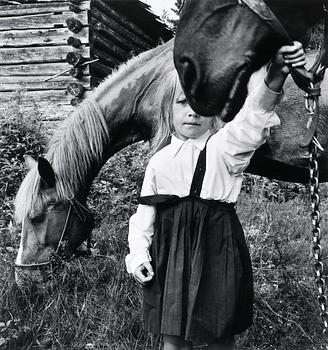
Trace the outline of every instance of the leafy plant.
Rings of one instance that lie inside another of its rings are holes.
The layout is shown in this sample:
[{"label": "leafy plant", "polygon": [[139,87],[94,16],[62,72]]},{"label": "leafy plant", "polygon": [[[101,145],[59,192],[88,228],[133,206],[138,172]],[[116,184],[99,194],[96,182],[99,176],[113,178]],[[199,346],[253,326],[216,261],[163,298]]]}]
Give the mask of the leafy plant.
[{"label": "leafy plant", "polygon": [[36,106],[33,108],[24,108],[24,104],[21,104],[19,92],[4,111],[0,119],[0,166],[1,170],[0,175],[0,208],[1,212],[0,221],[7,225],[12,217],[12,200],[26,172],[23,155],[29,154],[35,157],[43,153],[46,140],[45,134],[42,128],[41,116]]}]

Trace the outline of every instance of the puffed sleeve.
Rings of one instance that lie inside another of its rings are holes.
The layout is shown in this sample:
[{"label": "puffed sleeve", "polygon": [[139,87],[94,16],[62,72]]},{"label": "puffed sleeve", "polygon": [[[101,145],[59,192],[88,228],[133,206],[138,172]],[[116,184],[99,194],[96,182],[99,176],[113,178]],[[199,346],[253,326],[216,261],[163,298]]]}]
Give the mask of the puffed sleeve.
[{"label": "puffed sleeve", "polygon": [[[130,251],[125,260],[128,273],[134,273],[137,267],[144,263],[144,262],[151,261],[151,257],[149,253],[149,249],[152,242],[152,238],[154,231],[154,225],[156,214],[156,208],[153,206],[139,204],[136,213],[130,217],[128,240]],[[150,162],[146,170],[141,192],[141,196],[156,195],[156,183],[155,174]]]},{"label": "puffed sleeve", "polygon": [[250,94],[247,98],[242,108],[233,120],[225,125],[216,135],[218,139],[218,152],[220,152],[225,162],[228,169],[231,174],[238,174],[244,171],[254,153],[266,140],[270,133],[270,127],[280,124],[280,120],[274,110],[275,106],[280,102],[283,97],[283,92],[277,93],[268,88],[263,79],[262,81]]}]

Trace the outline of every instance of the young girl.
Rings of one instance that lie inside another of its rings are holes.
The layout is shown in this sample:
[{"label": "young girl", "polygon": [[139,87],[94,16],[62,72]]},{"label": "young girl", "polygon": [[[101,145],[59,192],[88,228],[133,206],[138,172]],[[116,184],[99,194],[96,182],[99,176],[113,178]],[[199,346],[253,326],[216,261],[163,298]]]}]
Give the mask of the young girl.
[{"label": "young girl", "polygon": [[289,71],[288,66],[304,66],[305,58],[301,44],[295,42],[293,46],[283,46],[269,66],[265,79],[249,95],[243,107],[235,118],[213,134],[216,119],[195,114],[187,103],[174,71],[165,90],[164,103],[169,110],[163,110],[160,125],[154,142],[157,146],[170,136],[172,141],[152,157],[147,167],[137,212],[130,218],[129,237],[130,254],[126,258],[127,269],[144,287],[144,322],[146,330],[163,336],[165,350],[192,349],[193,345],[207,343],[210,349],[233,349],[234,335],[242,332],[252,324],[253,287],[251,263],[242,228],[236,215],[234,207],[241,189],[242,175],[256,149],[264,143],[269,134],[269,128],[281,122],[273,110],[282,97],[281,89]]}]

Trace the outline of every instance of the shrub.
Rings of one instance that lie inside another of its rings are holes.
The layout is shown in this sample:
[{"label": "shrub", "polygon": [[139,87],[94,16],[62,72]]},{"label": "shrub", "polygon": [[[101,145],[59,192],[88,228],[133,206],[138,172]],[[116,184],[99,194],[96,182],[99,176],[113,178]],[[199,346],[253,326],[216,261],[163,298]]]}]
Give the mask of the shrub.
[{"label": "shrub", "polygon": [[12,208],[13,210],[12,200],[26,172],[23,155],[28,154],[36,157],[43,152],[46,139],[41,123],[41,116],[36,106],[33,108],[25,109],[23,104],[19,100],[18,94],[9,105],[4,110],[0,119],[0,166],[1,170],[0,177],[0,209],[1,211],[0,222],[5,225],[9,223],[12,217]]}]

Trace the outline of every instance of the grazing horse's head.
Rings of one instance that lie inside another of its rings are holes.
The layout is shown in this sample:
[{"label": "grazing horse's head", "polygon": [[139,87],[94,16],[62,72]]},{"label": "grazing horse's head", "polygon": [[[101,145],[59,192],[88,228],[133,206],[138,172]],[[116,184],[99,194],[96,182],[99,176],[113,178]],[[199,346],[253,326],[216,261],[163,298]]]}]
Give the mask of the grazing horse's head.
[{"label": "grazing horse's head", "polygon": [[98,106],[93,101],[86,101],[83,106],[73,115],[60,125],[52,139],[45,159],[41,157],[36,161],[30,157],[25,157],[29,170],[18,192],[15,205],[17,222],[22,224],[21,239],[20,246],[15,265],[16,279],[18,286],[25,288],[35,285],[44,285],[51,272],[64,260],[72,259],[76,252],[76,248],[89,238],[93,225],[93,218],[85,203],[88,191],[92,180],[99,170],[99,164],[104,155],[104,150],[109,141],[108,131]]},{"label": "grazing horse's head", "polygon": [[281,45],[290,43],[290,40],[303,40],[307,29],[323,15],[323,9],[322,0],[303,0],[299,1],[285,0],[266,0],[267,5],[261,0],[185,0],[175,40],[174,59],[182,85],[189,103],[197,113],[204,115],[212,115],[220,113],[222,118],[228,120],[241,108],[247,93],[247,83],[251,74],[270,59]]},{"label": "grazing horse's head", "polygon": [[16,215],[18,220],[22,223],[21,240],[20,247],[16,261],[16,280],[18,285],[23,288],[31,286],[36,282],[40,283],[46,281],[47,274],[54,269],[56,262],[57,267],[60,262],[71,258],[75,253],[76,248],[85,240],[89,237],[93,226],[93,219],[89,210],[79,201],[74,197],[62,198],[58,193],[58,181],[51,165],[46,159],[41,157],[36,161],[30,157],[26,157],[26,162],[30,168],[30,172],[25,179],[16,198]]}]

